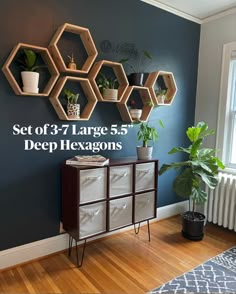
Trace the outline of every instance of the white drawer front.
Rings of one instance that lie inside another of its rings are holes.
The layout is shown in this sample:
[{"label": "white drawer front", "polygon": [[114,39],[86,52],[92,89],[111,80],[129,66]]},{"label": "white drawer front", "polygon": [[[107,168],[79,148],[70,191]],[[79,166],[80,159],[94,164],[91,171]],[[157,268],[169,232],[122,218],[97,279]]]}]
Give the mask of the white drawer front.
[{"label": "white drawer front", "polygon": [[132,165],[129,165],[125,166],[121,166],[111,167],[110,170],[110,197],[112,197],[132,193]]},{"label": "white drawer front", "polygon": [[106,202],[102,202],[100,203],[92,204],[80,207],[79,208],[79,238],[83,238],[106,231]]},{"label": "white drawer front", "polygon": [[155,210],[155,192],[150,192],[141,194],[135,196],[135,222],[138,222],[155,216],[154,212]]},{"label": "white drawer front", "polygon": [[110,222],[109,229],[111,230],[117,228],[122,227],[126,225],[132,224],[132,197],[125,197],[125,198],[113,200],[110,201]]},{"label": "white drawer front", "polygon": [[155,184],[155,163],[153,162],[149,163],[139,164],[136,165],[136,192],[139,191],[143,191],[149,189],[153,189]]},{"label": "white drawer front", "polygon": [[106,185],[107,177],[106,168],[96,168],[98,169],[94,169],[82,170],[80,172],[80,203],[84,203],[92,201],[106,198]]}]

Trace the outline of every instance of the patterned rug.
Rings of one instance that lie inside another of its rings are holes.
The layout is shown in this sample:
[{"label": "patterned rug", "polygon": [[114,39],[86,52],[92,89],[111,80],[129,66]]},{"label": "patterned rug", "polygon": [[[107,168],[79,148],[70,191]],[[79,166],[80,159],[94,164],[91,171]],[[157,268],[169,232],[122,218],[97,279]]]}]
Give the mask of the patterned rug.
[{"label": "patterned rug", "polygon": [[192,270],[188,272],[149,292],[150,294],[159,293],[221,293],[236,293],[236,246],[220,254],[204,263]]}]

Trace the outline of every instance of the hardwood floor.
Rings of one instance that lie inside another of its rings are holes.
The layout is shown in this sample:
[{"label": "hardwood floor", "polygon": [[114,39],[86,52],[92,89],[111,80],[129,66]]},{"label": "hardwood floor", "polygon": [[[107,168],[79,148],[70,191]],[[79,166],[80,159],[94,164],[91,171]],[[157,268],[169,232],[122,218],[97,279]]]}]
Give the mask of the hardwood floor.
[{"label": "hardwood floor", "polygon": [[193,242],[185,239],[181,236],[180,229],[181,231],[180,217],[179,216],[151,224],[151,241],[149,244],[146,226],[141,227],[139,235],[135,235],[133,230],[108,237],[89,243],[86,248],[84,264],[79,270],[75,265],[75,252],[72,252],[72,256],[69,260],[66,252],[64,252],[7,270],[0,272],[0,293],[110,293],[145,293],[175,277],[189,270],[210,258],[235,245],[236,243],[236,235],[235,233],[210,224],[207,225],[204,240],[197,242]]}]

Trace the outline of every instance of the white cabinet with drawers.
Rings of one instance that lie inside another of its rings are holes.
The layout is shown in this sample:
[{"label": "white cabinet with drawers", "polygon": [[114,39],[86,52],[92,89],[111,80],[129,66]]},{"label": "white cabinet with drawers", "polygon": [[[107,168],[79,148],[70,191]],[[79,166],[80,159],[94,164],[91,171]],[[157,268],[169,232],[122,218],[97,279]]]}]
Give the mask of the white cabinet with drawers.
[{"label": "white cabinet with drawers", "polygon": [[75,241],[84,240],[93,236],[111,231],[127,226],[133,225],[147,220],[149,230],[149,220],[156,217],[157,187],[158,161],[154,159],[145,161],[133,158],[111,159],[109,166],[97,167],[63,165],[62,172],[62,220],[64,229]]}]

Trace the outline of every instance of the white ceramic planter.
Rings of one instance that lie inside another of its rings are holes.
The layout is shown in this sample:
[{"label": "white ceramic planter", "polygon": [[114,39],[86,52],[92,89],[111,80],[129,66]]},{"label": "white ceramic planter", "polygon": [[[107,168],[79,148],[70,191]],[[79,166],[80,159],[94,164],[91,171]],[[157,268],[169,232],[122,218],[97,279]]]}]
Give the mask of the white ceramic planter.
[{"label": "white ceramic planter", "polygon": [[153,148],[152,146],[145,147],[139,146],[136,147],[137,153],[137,158],[141,160],[147,160],[152,158],[152,154]]},{"label": "white ceramic planter", "polygon": [[22,71],[21,74],[23,85],[23,91],[27,93],[38,93],[39,91],[38,85],[39,83],[39,74],[38,72],[26,71]]},{"label": "white ceramic planter", "polygon": [[133,120],[137,120],[141,118],[142,113],[142,109],[130,109],[130,113],[131,117]]},{"label": "white ceramic planter", "polygon": [[117,100],[118,94],[118,90],[116,89],[104,89],[103,94],[103,98],[106,100]]},{"label": "white ceramic planter", "polygon": [[67,112],[68,118],[72,119],[76,119],[80,118],[80,104],[74,104],[68,103],[67,106]]}]

